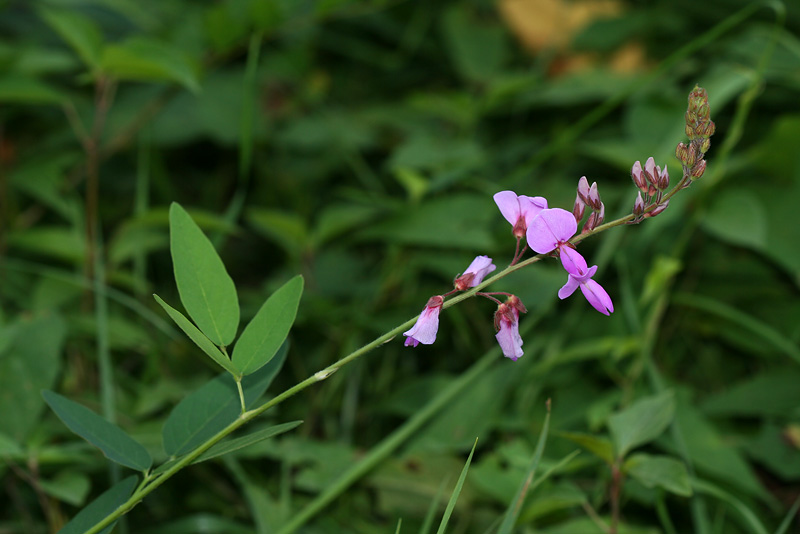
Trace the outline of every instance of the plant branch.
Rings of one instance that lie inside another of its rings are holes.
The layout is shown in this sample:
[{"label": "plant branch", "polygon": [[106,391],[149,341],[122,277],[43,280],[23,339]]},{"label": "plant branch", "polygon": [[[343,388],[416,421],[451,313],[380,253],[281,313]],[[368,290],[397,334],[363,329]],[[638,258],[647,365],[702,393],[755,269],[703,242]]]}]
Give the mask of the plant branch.
[{"label": "plant branch", "polygon": [[[290,397],[327,378],[344,366],[391,340],[412,326],[419,316],[415,316],[337,361],[281,393],[257,408],[244,412],[234,421],[215,435],[182,458],[150,483],[135,491],[128,500],[108,516],[84,534],[96,534],[128,512],[146,496],[182,469],[191,463],[204,452],[239,428]],[[448,308],[474,296],[484,288],[521,269],[542,260],[546,255],[540,254],[523,261],[509,266],[504,270],[485,280],[480,284],[444,302],[442,308]],[[587,233],[575,237],[571,242],[578,243],[587,237],[626,223],[633,219],[632,214],[600,226]]]}]

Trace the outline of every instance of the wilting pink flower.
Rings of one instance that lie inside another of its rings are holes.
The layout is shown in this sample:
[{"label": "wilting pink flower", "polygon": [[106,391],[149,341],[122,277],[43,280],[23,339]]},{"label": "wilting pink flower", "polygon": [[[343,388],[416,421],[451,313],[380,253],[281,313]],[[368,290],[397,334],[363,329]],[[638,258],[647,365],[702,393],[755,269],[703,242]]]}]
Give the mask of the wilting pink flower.
[{"label": "wilting pink flower", "polygon": [[416,347],[420,343],[427,345],[433,344],[435,341],[439,323],[439,315],[443,302],[443,297],[438,295],[430,298],[425,308],[419,316],[414,326],[403,334],[406,338],[404,345]]},{"label": "wilting pink flower", "polygon": [[562,300],[568,297],[579,287],[590,304],[597,310],[605,315],[609,315],[614,311],[613,304],[610,297],[600,284],[592,279],[597,270],[597,266],[588,267],[583,257],[573,250],[574,254],[569,254],[570,258],[570,268],[566,268],[569,274],[568,282],[559,290],[558,295]]},{"label": "wilting pink flower", "polygon": [[531,222],[542,210],[547,209],[547,200],[542,197],[529,197],[523,195],[519,196],[512,191],[502,191],[495,194],[493,197],[504,218],[513,226],[513,235],[520,238],[526,235],[527,229]]},{"label": "wilting pink flower", "polygon": [[483,256],[477,256],[472,262],[464,273],[455,280],[454,285],[457,290],[463,291],[471,287],[474,287],[481,283],[486,275],[496,269],[496,266],[492,263],[492,259],[485,255]]},{"label": "wilting pink flower", "polygon": [[512,296],[504,303],[499,305],[495,315],[495,326],[498,330],[496,338],[504,355],[505,356],[515,361],[521,357],[524,353],[522,349],[523,342],[519,333],[519,313],[527,311],[517,296]]}]

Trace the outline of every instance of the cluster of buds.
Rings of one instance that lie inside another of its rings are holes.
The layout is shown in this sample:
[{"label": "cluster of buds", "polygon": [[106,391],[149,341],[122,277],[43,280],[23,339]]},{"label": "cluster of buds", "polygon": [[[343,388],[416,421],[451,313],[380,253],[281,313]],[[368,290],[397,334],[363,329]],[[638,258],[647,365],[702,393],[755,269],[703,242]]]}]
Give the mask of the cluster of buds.
[{"label": "cluster of buds", "polygon": [[[715,124],[710,118],[710,110],[706,89],[695,86],[688,98],[688,106],[685,116],[685,132],[689,139],[689,144],[679,143],[676,149],[676,156],[681,163],[683,172],[682,177],[675,190],[686,188],[704,173],[706,166],[704,157],[710,146],[710,137],[715,133]],[[637,223],[646,218],[655,216],[664,211],[669,203],[669,198],[675,191],[665,194],[669,186],[669,177],[666,164],[663,171],[656,164],[651,156],[647,161],[643,170],[639,161],[634,164],[631,173],[634,183],[640,190],[634,203],[633,212],[634,218],[630,223]]]},{"label": "cluster of buds", "polygon": [[631,172],[632,180],[639,190],[634,204],[633,213],[635,217],[632,223],[637,223],[646,217],[653,217],[664,211],[668,206],[669,200],[663,200],[664,193],[669,188],[669,175],[666,164],[662,172],[660,166],[655,166],[654,157],[649,157],[643,169],[639,160],[634,163]]},{"label": "cluster of buds", "polygon": [[715,124],[710,118],[710,110],[707,93],[705,89],[695,86],[688,98],[688,106],[685,116],[685,132],[690,141],[688,146],[682,142],[676,147],[676,156],[681,162],[686,180],[683,188],[704,174],[706,163],[704,157],[710,147],[710,137],[715,133]]},{"label": "cluster of buds", "polygon": [[589,217],[584,225],[581,233],[586,233],[601,225],[604,221],[605,209],[604,205],[600,199],[597,183],[593,182],[590,187],[587,179],[584,175],[579,181],[576,198],[573,207],[573,215],[577,223],[582,222],[587,206],[591,211]]}]

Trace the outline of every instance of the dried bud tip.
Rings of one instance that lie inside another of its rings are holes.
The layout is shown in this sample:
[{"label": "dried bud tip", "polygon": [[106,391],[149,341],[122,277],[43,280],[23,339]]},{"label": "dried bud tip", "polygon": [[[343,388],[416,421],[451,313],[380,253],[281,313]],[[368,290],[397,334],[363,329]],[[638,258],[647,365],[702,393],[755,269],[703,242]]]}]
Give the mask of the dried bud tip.
[{"label": "dried bud tip", "polygon": [[441,295],[437,295],[435,296],[431,296],[426,305],[426,307],[432,308],[441,307],[443,304],[444,299]]},{"label": "dried bud tip", "polygon": [[467,273],[462,275],[455,279],[454,284],[454,288],[460,291],[464,291],[472,287],[472,282],[475,276],[475,273]]},{"label": "dried bud tip", "polygon": [[521,313],[527,313],[527,310],[519,298],[515,295],[511,295],[507,300],[505,304],[510,307],[515,309]]}]

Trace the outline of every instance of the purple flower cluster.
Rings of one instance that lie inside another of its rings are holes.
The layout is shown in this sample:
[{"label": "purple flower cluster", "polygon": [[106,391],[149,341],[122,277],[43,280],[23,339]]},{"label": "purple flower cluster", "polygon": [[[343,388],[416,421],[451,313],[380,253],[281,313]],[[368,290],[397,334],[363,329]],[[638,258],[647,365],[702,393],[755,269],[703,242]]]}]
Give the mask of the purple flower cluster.
[{"label": "purple flower cluster", "polygon": [[[587,206],[592,212],[584,226],[583,232],[590,231],[603,223],[604,209],[594,182],[590,187],[586,178],[582,176],[578,186],[578,193],[572,213],[559,208],[549,208],[546,198],[518,195],[512,191],[501,191],[493,197],[502,215],[512,226],[512,233],[517,239],[517,248],[512,265],[518,261],[528,246],[538,254],[557,254],[568,275],[567,283],[558,291],[559,298],[565,299],[579,287],[591,306],[607,316],[615,310],[607,292],[593,278],[597,270],[597,266],[588,267],[587,262],[569,240],[577,233],[579,221],[583,218]],[[485,276],[496,269],[490,257],[479,256],[474,259],[465,272],[454,280],[454,290],[447,294],[431,297],[413,327],[404,333],[406,337],[405,345],[432,344],[435,340],[439,322],[439,316],[445,297],[458,291],[463,291],[481,284]],[[489,298],[498,304],[495,318],[496,338],[505,356],[515,361],[524,354],[522,348],[523,342],[519,333],[519,315],[527,311],[518,296],[506,293],[480,293],[476,294]],[[508,295],[507,301],[501,303],[492,294]],[[527,245],[520,251],[519,247],[523,237]]]}]

